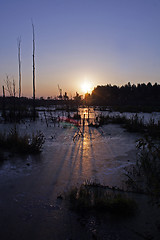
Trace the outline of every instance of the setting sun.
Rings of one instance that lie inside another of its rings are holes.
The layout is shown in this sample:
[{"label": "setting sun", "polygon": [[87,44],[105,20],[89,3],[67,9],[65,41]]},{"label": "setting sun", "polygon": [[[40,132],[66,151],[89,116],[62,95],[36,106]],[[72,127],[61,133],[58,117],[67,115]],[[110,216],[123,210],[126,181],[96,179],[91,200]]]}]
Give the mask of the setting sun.
[{"label": "setting sun", "polygon": [[82,83],[81,88],[84,94],[85,93],[91,93],[92,89],[92,86],[90,82],[88,81],[86,81]]}]

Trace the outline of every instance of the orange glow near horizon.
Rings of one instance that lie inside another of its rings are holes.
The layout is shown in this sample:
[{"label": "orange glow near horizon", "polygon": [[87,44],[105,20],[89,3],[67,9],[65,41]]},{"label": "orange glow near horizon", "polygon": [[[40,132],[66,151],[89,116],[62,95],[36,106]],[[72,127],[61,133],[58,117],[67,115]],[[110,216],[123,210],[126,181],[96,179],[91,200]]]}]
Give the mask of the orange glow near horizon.
[{"label": "orange glow near horizon", "polygon": [[86,80],[81,84],[81,89],[84,94],[87,93],[91,93],[92,92],[92,88],[93,88],[91,83],[88,79],[84,79]]}]

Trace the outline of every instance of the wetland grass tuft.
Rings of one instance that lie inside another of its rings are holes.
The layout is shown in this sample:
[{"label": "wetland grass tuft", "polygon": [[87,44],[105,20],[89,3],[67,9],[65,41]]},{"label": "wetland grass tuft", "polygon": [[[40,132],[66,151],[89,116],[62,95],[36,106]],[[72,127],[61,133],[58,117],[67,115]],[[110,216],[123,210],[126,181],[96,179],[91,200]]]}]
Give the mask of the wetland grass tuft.
[{"label": "wetland grass tuft", "polygon": [[0,146],[1,150],[6,150],[6,151],[18,153],[23,154],[39,153],[42,149],[42,147],[44,143],[44,135],[40,131],[35,134],[32,134],[32,136],[30,136],[26,134],[22,136],[17,130],[16,127],[12,129],[11,129],[9,133],[8,134],[4,133],[0,133]]},{"label": "wetland grass tuft", "polygon": [[109,212],[117,215],[124,216],[129,216],[134,214],[137,208],[137,204],[136,203],[133,199],[129,198],[125,195],[125,192],[119,193],[119,192],[104,186],[100,184],[94,183],[93,184],[89,183],[90,184],[84,183],[86,184],[82,184],[79,188],[75,187],[71,189],[67,196],[68,196],[70,203],[71,209],[72,209],[78,212],[82,212],[95,211],[95,213],[100,213],[98,212],[104,213]]},{"label": "wetland grass tuft", "polygon": [[102,125],[110,123],[115,124],[119,124],[123,127],[129,132],[136,132],[151,136],[155,138],[160,138],[160,122],[159,120],[156,124],[153,118],[150,118],[149,122],[148,123],[144,123],[144,119],[143,117],[139,118],[137,114],[134,114],[131,118],[127,118],[127,117],[123,115],[118,114],[114,116],[106,115],[108,116],[102,116],[102,115],[98,118],[100,119],[99,121],[100,125]]},{"label": "wetland grass tuft", "polygon": [[154,203],[155,202],[159,207],[160,205],[160,145],[159,141],[154,141],[149,137],[144,137],[146,138],[142,138],[137,141],[137,147],[138,151],[137,160],[136,164],[129,169],[126,169],[126,173],[125,174],[127,178],[126,182],[128,189],[129,190],[133,190],[137,192],[142,192],[148,194],[152,196],[152,202]]}]

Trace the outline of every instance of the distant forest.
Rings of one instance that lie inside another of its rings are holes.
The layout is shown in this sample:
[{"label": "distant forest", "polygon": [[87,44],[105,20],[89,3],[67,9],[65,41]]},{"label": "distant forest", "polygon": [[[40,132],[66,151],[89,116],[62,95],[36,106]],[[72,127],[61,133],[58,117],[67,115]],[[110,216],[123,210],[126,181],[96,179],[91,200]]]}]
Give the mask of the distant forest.
[{"label": "distant forest", "polygon": [[[82,99],[82,96],[77,93],[71,100],[68,97],[66,92],[64,96],[58,96],[54,99],[48,97],[47,99],[40,98],[35,100],[36,106],[62,105],[64,105],[68,108],[72,108],[75,106],[77,107],[81,105],[86,106],[100,106],[100,107],[104,106],[104,110],[107,106],[111,109],[122,111],[144,111],[149,112],[156,111],[160,111],[160,85],[156,83],[153,86],[150,82],[147,84],[144,83],[135,85],[135,84],[131,85],[129,81],[129,83],[125,85],[120,87],[115,85],[108,84],[108,85],[99,86],[95,87],[91,94],[86,93],[84,99]],[[30,106],[33,104],[33,100],[31,97],[30,99],[23,97],[18,98],[13,96],[8,97],[2,96],[4,97],[0,97],[0,109],[4,108],[9,109],[13,105],[17,107],[21,105],[25,106],[26,105]]]},{"label": "distant forest", "polygon": [[147,84],[143,84],[145,83],[135,85],[135,84],[131,85],[130,82],[129,83],[123,86],[119,87],[115,85],[111,86],[113,85],[98,86],[93,90],[91,95],[86,93],[85,98],[86,102],[90,102],[91,105],[108,106],[156,106],[160,107],[160,85],[156,83],[153,86],[150,82]]}]

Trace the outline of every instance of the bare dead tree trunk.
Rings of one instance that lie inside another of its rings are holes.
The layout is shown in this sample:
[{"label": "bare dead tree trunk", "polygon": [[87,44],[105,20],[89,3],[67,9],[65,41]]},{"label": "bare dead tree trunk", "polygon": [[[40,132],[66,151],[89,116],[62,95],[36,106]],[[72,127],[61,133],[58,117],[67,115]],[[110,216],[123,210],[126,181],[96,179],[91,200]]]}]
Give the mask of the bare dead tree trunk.
[{"label": "bare dead tree trunk", "polygon": [[13,96],[15,99],[16,91],[15,84],[15,80],[13,78]]},{"label": "bare dead tree trunk", "polygon": [[14,96],[13,103],[13,113],[14,120],[15,122],[15,117],[16,113],[15,115],[16,111],[15,98],[16,92],[15,81],[13,78],[13,98]]},{"label": "bare dead tree trunk", "polygon": [[3,81],[5,81],[6,89],[8,92],[11,98],[12,95],[13,97],[12,84],[10,80],[8,75],[6,75],[6,80]]},{"label": "bare dead tree trunk", "polygon": [[18,38],[18,42],[17,40],[18,44],[18,60],[19,74],[19,99],[21,96],[21,38]]},{"label": "bare dead tree trunk", "polygon": [[[14,77],[12,81],[9,79],[8,75],[7,75],[5,80],[4,80],[6,87],[6,91],[9,93],[10,97],[10,102],[9,115],[11,121],[14,120],[15,122],[15,116],[16,110],[15,101],[16,91],[16,87]],[[3,85],[3,99],[5,99],[5,89]]]},{"label": "bare dead tree trunk", "polygon": [[6,117],[5,104],[5,90],[4,86],[2,86],[3,94],[3,111],[2,109],[3,113],[3,116],[6,121]]},{"label": "bare dead tree trunk", "polygon": [[4,86],[2,86],[3,92],[3,98],[5,98],[5,91]]},{"label": "bare dead tree trunk", "polygon": [[32,54],[33,58],[33,120],[35,120],[35,37],[34,26],[32,22],[33,39],[33,56]]}]

